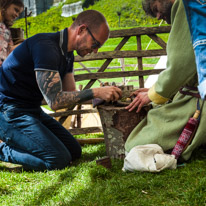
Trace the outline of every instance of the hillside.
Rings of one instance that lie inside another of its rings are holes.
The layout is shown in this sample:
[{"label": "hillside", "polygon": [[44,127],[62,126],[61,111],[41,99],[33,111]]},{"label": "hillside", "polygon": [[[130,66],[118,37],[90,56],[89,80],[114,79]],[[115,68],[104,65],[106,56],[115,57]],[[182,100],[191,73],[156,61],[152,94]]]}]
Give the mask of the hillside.
[{"label": "hillside", "polygon": [[[156,20],[148,17],[147,17],[142,9],[141,0],[126,0],[128,1],[122,0],[96,0],[93,5],[89,6],[88,8],[84,8],[84,10],[89,9],[94,9],[99,11],[103,13],[107,19],[111,29],[116,29],[128,27],[133,27],[151,25],[157,24],[160,22]],[[71,3],[79,1],[77,0],[68,0],[64,3],[60,3],[58,6],[52,8],[41,14],[35,17],[28,17],[27,20],[29,24],[28,29],[28,33],[30,37],[37,33],[46,32],[55,32],[59,30],[63,29],[69,26],[73,22],[72,18],[76,16],[68,17],[61,17],[62,6],[66,3]],[[16,21],[13,27],[17,28],[19,27],[25,30],[25,18]],[[118,14],[122,14],[119,17]]]}]

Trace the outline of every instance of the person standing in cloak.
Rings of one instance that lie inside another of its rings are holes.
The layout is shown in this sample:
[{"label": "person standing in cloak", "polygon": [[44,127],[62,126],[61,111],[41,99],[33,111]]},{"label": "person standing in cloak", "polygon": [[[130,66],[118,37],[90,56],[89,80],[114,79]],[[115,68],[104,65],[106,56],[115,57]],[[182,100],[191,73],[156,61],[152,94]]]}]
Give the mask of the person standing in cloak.
[{"label": "person standing in cloak", "polygon": [[[136,96],[133,102],[127,107],[128,111],[137,110],[138,113],[142,106],[151,103],[159,105],[150,110],[145,118],[134,129],[129,136],[125,144],[126,155],[133,147],[138,145],[153,144],[157,144],[162,147],[164,151],[170,153],[174,147],[179,137],[189,118],[192,117],[196,110],[197,99],[193,93],[198,93],[197,88],[198,83],[194,52],[191,42],[190,34],[183,3],[182,0],[144,0],[142,2],[144,11],[149,15],[158,19],[162,19],[171,25],[171,29],[167,45],[167,69],[161,72],[156,83],[149,89],[141,89],[134,92]],[[184,161],[190,159],[193,150],[206,142],[205,134],[206,130],[205,124],[206,120],[206,115],[201,115],[201,118],[199,126],[192,141],[185,151],[182,153],[181,158]],[[202,109],[202,114],[204,114],[206,110],[206,104]],[[199,104],[202,104],[201,99]]]},{"label": "person standing in cloak", "polygon": [[197,69],[199,83],[198,88],[200,94],[202,99],[205,99],[206,93],[206,1],[204,0],[194,1],[196,0],[183,0],[183,1],[185,8],[188,22],[191,34],[191,38],[195,54]]},{"label": "person standing in cloak", "polygon": [[15,49],[10,54],[4,62],[0,70],[0,139],[4,141],[0,143],[0,160],[17,164],[21,164],[24,168],[32,170],[45,170],[62,169],[70,165],[71,162],[81,157],[81,147],[75,138],[58,122],[43,111],[40,106],[44,96],[44,98],[51,109],[56,110],[80,103],[95,98],[100,98],[107,101],[117,101],[121,96],[121,90],[115,86],[88,89],[81,91],[76,90],[73,72],[74,50],[82,57],[92,52],[97,53],[99,48],[105,43],[109,36],[109,26],[103,14],[94,10],[88,10],[80,13],[70,27],[56,33],[41,33],[27,39]]}]

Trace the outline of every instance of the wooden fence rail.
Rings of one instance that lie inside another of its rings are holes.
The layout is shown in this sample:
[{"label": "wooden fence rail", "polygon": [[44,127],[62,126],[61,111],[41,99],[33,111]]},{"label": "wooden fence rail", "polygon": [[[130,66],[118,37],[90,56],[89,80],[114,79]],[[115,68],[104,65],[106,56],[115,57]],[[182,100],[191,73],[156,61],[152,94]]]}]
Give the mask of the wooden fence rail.
[{"label": "wooden fence rail", "polygon": [[112,72],[105,72],[91,73],[87,74],[75,75],[75,81],[79,81],[91,79],[105,79],[121,77],[125,77],[138,76],[142,76],[158,74],[165,69],[157,69],[155,70],[147,70],[141,71],[143,70],[137,71],[130,71]]}]

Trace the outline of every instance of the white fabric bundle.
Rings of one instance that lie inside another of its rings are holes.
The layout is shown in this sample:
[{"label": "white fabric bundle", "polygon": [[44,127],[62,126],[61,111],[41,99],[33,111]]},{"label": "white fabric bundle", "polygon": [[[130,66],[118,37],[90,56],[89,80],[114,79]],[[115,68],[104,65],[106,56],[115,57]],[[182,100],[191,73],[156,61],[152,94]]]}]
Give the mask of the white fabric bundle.
[{"label": "white fabric bundle", "polygon": [[146,145],[140,145],[133,148],[130,151],[126,156],[124,160],[124,165],[122,170],[125,171],[144,171],[155,172],[159,172],[164,169],[176,169],[177,165],[177,160],[176,160],[174,155],[165,154],[160,146],[156,144],[148,144]]}]

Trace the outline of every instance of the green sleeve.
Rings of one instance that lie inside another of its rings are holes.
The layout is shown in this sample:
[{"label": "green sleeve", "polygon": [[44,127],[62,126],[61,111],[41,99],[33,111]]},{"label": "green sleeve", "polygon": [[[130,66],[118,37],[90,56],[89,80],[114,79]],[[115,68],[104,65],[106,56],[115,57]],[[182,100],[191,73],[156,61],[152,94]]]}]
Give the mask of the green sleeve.
[{"label": "green sleeve", "polygon": [[192,79],[196,76],[196,67],[194,53],[192,45],[191,40],[189,29],[183,4],[181,0],[176,0],[172,8],[172,12],[171,16],[172,20],[172,27],[168,41],[167,48],[167,69],[160,74],[157,81],[154,86],[156,94],[166,99],[170,99],[174,94],[176,94],[180,87],[188,83]]}]

